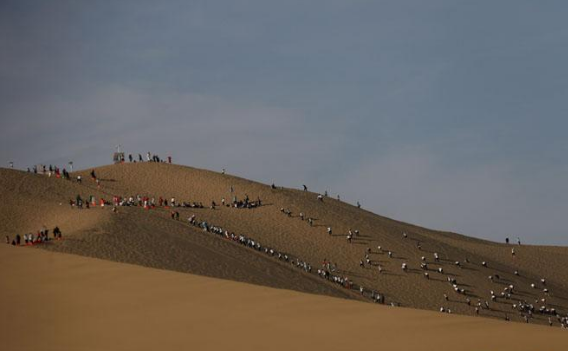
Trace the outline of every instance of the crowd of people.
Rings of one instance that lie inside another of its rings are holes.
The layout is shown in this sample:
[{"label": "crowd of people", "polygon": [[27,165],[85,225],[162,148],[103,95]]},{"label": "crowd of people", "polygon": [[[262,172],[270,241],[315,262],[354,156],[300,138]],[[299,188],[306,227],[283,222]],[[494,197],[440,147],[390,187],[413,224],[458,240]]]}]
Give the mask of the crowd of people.
[{"label": "crowd of people", "polygon": [[22,246],[20,245],[30,246],[43,243],[46,243],[52,240],[62,240],[62,233],[59,227],[57,226],[52,229],[52,237],[50,238],[49,234],[49,230],[45,227],[39,230],[35,233],[26,233],[22,235],[17,234],[12,238],[8,235],[6,235],[5,240],[6,244],[9,244],[15,246]]},{"label": "crowd of people", "polygon": [[61,178],[66,180],[70,180],[70,174],[65,168],[61,169],[59,167],[51,165],[48,166],[44,165],[40,165],[38,170],[38,165],[34,165],[31,169],[27,168],[27,173],[42,174],[49,176],[47,177],[51,177],[53,176],[57,178]]},{"label": "crowd of people", "polygon": [[[432,261],[422,256],[418,266],[428,280],[432,272],[445,275],[451,290],[462,297],[458,300],[466,303],[477,314],[484,310],[491,310],[491,305],[505,300],[519,301],[511,304],[511,308],[518,313],[528,323],[537,313],[549,317],[549,324],[553,325],[552,318],[556,318],[562,328],[568,328],[568,316],[563,317],[556,309],[548,305],[545,297],[536,300],[534,304],[521,299],[513,285],[507,284],[501,292],[490,291],[486,300],[478,299],[477,303],[472,303],[471,298],[473,294],[466,289],[466,285],[458,283],[455,277],[445,273],[439,253],[434,252]],[[219,226],[209,224],[207,221],[198,221],[193,214],[188,220],[189,224],[210,233],[291,264],[297,268],[350,290],[358,290],[362,295],[380,303],[385,303],[385,295],[376,291],[356,284],[349,278],[340,274],[336,266],[325,258],[321,267],[314,271],[309,262],[271,247],[265,246],[251,237],[229,231]],[[84,200],[80,195],[70,201],[70,205],[77,208],[112,205],[114,210],[122,206],[133,206],[151,209],[158,207],[171,208],[170,215],[172,219],[179,220],[180,214],[176,208],[186,208],[201,209],[205,207],[201,202],[179,201],[173,197],[169,199],[165,197],[156,198],[137,194],[130,196],[113,196],[112,200],[96,199],[93,195]],[[6,242],[13,245],[31,245],[49,241],[48,229],[42,230],[35,234],[28,233],[11,239],[7,235]],[[251,201],[246,193],[243,199],[238,199],[231,185],[230,191],[232,198],[230,203],[222,197],[220,204],[227,207],[253,209],[263,205],[261,199]],[[380,274],[384,271],[384,267],[371,257],[372,251],[367,247],[359,264],[361,268],[376,268]],[[52,176],[69,179],[69,174],[66,170],[51,166],[43,166],[39,172]],[[350,244],[360,237],[360,231],[349,229],[345,237]],[[379,245],[375,254],[386,254],[389,259],[396,259],[393,251],[385,249]],[[314,228],[314,218],[306,216],[303,212],[299,212],[298,218]],[[540,284],[531,284],[531,289],[541,285],[543,295],[550,295],[545,279],[541,279]],[[461,270],[465,264],[471,264],[467,258],[463,261],[445,259]],[[146,162],[165,162],[158,156],[147,153]],[[404,274],[412,271],[411,263],[402,262],[400,268]],[[291,210],[280,207],[280,211],[288,217],[294,217]],[[53,239],[61,239],[61,231],[56,227],[53,231]],[[489,280],[501,283],[499,274],[490,274]],[[93,181],[100,184],[94,169],[90,174]],[[451,313],[452,309],[441,305],[440,312]],[[479,265],[485,269],[489,269],[489,263],[483,260]],[[323,202],[327,194],[317,196],[318,202]],[[325,226],[328,234],[332,236],[332,226]],[[409,240],[409,235],[403,231],[402,240]],[[212,199],[210,208],[215,209],[218,204]],[[422,250],[421,242],[417,240],[416,250]],[[515,259],[517,252],[512,247],[511,256]],[[443,294],[444,301],[450,301],[448,294]],[[136,162],[132,155],[128,155],[130,162]],[[393,300],[390,304],[395,306],[400,304]],[[139,153],[138,161],[145,161]],[[38,173],[38,168],[34,167],[33,172]],[[307,185],[302,188],[307,192]],[[520,238],[516,244],[521,245]],[[510,320],[507,313],[505,319]],[[505,242],[509,244],[508,237]],[[81,183],[81,178],[76,179]],[[357,207],[362,207],[357,202]],[[517,270],[514,275],[519,275]],[[171,157],[167,161],[171,163]]]},{"label": "crowd of people", "polygon": [[[458,301],[462,301],[473,308],[473,312],[478,315],[482,310],[492,310],[491,304],[501,302],[505,300],[519,300],[519,303],[512,303],[512,308],[520,313],[520,317],[528,323],[536,310],[540,314],[550,316],[548,320],[550,325],[553,325],[552,318],[556,317],[562,328],[568,328],[568,314],[565,318],[554,308],[547,305],[546,297],[535,300],[541,305],[538,309],[525,301],[521,302],[520,295],[515,295],[516,291],[513,285],[506,285],[502,292],[498,293],[492,290],[489,291],[489,298],[483,301],[479,298],[476,304],[471,303],[471,297],[475,295],[466,289],[467,285],[458,283],[456,279],[444,271],[439,253],[434,252],[431,263],[438,267],[431,267],[426,256],[422,256],[419,267],[423,272],[425,278],[430,279],[430,273],[435,272],[441,275],[445,275],[448,283],[455,294],[464,296],[464,300],[458,299]],[[377,266],[379,274],[383,272],[383,266],[371,258],[371,248],[367,246],[363,258],[358,262],[361,268]],[[318,269],[318,275],[343,285],[351,286],[352,282],[331,274],[329,270]],[[346,236],[347,242],[352,243],[360,234],[358,230],[349,229]],[[452,264],[459,269],[464,268],[464,264],[472,264],[466,256],[465,261],[444,259],[454,263]],[[394,253],[378,245],[376,254],[386,254],[389,259],[394,259]],[[370,297],[379,296],[384,303],[384,295],[379,294],[372,290],[359,286],[360,292],[370,291]],[[501,277],[497,272],[488,277],[495,283],[503,284]],[[540,282],[543,294],[549,295],[550,291],[546,286],[546,281],[543,277]],[[401,269],[403,273],[408,273],[411,269],[409,263],[401,262]],[[291,210],[281,208],[280,212],[289,217],[294,217]],[[442,305],[439,310],[446,313],[452,313],[451,309]],[[489,269],[489,262],[482,261],[478,264],[485,269]],[[422,243],[416,239],[416,249],[422,252]],[[409,235],[403,231],[402,236],[403,241],[409,239]],[[307,216],[301,211],[298,217],[303,221]],[[510,254],[514,260],[516,254],[513,247]],[[443,294],[444,301],[450,301],[448,294]],[[332,228],[328,225],[327,233],[332,236]],[[307,217],[309,225],[313,227],[311,218]],[[532,283],[530,288],[537,289],[537,284]],[[510,320],[509,315],[505,314],[505,319]],[[515,270],[514,275],[519,276],[519,272]],[[304,192],[308,188],[304,186]],[[321,201],[320,195],[317,199]],[[517,244],[521,245],[519,239]]]},{"label": "crowd of people", "polygon": [[146,161],[147,162],[155,162],[162,163],[166,162],[171,164],[172,162],[172,158],[171,156],[167,156],[167,160],[162,159],[159,155],[155,154],[150,153],[152,152],[147,152],[146,155],[145,160],[142,155],[142,154],[135,155],[131,154],[128,155],[128,159],[130,163],[142,162]]},{"label": "crowd of people", "polygon": [[[188,223],[193,226],[201,229],[205,232],[214,234],[223,239],[230,240],[249,248],[266,254],[279,260],[288,262],[295,267],[309,273],[315,273],[312,268],[312,265],[307,261],[271,247],[262,245],[259,241],[245,235],[240,234],[236,234],[227,230],[220,226],[210,224],[206,221],[201,221],[197,220],[195,215],[188,217]],[[385,303],[384,295],[380,294],[374,290],[364,288],[353,283],[348,277],[335,274],[337,270],[336,266],[325,260],[321,268],[317,269],[317,275],[322,278],[339,285],[347,289],[360,291],[362,295],[367,297],[378,303]]]},{"label": "crowd of people", "polygon": [[193,215],[188,218],[188,223],[193,226],[201,229],[205,232],[214,234],[221,238],[227,239],[247,247],[266,254],[286,262],[290,262],[297,266],[302,268],[308,272],[311,272],[311,266],[307,262],[302,260],[289,254],[261,244],[259,241],[247,236],[240,234],[238,235],[225,229],[220,226],[210,224],[206,221],[201,221],[197,220],[195,215]]}]

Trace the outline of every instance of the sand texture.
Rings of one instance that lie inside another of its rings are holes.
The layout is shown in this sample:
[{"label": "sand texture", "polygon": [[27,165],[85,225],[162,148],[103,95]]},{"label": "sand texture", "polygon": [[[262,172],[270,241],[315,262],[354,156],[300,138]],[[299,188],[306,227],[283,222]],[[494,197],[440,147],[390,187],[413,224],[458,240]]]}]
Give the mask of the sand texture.
[{"label": "sand texture", "polygon": [[502,350],[531,351],[535,350],[564,351],[568,346],[568,332],[559,328],[503,322],[479,317],[469,317],[403,308],[397,308],[246,284],[57,253],[0,246],[0,280],[3,284],[0,294],[0,343],[2,350],[310,350],[378,349],[383,350]]}]

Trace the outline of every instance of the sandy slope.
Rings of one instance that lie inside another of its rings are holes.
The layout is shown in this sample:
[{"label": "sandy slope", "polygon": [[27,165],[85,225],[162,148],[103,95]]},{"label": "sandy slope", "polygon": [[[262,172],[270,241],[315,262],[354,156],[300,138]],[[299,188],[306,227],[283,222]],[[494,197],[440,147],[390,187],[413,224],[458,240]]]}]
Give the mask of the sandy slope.
[{"label": "sandy slope", "polygon": [[[86,180],[83,185],[46,177],[1,169],[2,222],[0,233],[5,234],[35,230],[42,224],[49,226],[57,224],[67,233],[67,240],[43,247],[48,249],[160,268],[307,292],[360,299],[359,295],[276,260],[190,227],[183,221],[172,221],[164,209],[145,211],[139,208],[121,208],[119,214],[112,214],[108,209],[74,210],[65,204],[79,193],[83,196],[142,195],[168,198],[175,197],[180,201],[200,201],[207,205],[214,199],[218,204],[223,197],[229,202],[234,194],[241,198],[247,193],[251,199],[261,198],[266,205],[252,210],[228,208],[206,209],[180,209],[182,220],[194,213],[198,218],[259,240],[264,244],[299,257],[318,267],[325,258],[338,265],[341,274],[366,287],[384,293],[388,303],[395,302],[405,306],[434,310],[443,306],[461,314],[474,315],[474,308],[465,304],[465,297],[454,293],[447,281],[448,276],[456,278],[460,286],[466,289],[473,302],[490,300],[490,290],[501,292],[504,286],[514,283],[517,293],[514,300],[504,300],[491,304],[491,310],[482,310],[481,315],[502,319],[507,313],[513,320],[520,321],[522,317],[511,309],[511,304],[521,299],[531,302],[546,297],[548,305],[566,314],[568,310],[568,247],[515,246],[516,258],[511,257],[511,245],[498,244],[451,233],[435,231],[395,221],[329,198],[319,201],[313,193],[289,189],[272,189],[268,186],[232,176],[175,165],[147,163],[106,166],[96,169],[103,186],[98,190],[88,178],[88,170],[81,173]],[[432,270],[430,280],[426,280],[419,269],[420,256],[426,256]],[[372,267],[358,267],[367,247],[371,248]],[[360,230],[361,234],[351,245],[346,242],[345,235],[350,228]],[[299,212],[316,219],[314,228],[299,219]],[[544,276],[552,296],[545,296],[538,281]],[[404,274],[400,267],[404,261],[410,266],[410,272]],[[533,322],[545,324],[547,317],[537,315]],[[294,212],[290,218],[279,211],[283,207]],[[439,263],[433,262],[433,252],[439,253],[442,259]],[[326,226],[333,227],[334,236],[326,235]],[[497,274],[501,277],[493,283],[487,276]],[[464,267],[459,269],[453,263],[458,259]],[[385,271],[379,275],[377,267],[380,263]],[[444,275],[434,272],[439,267],[444,268]],[[537,283],[537,289],[530,289],[530,283]],[[482,261],[488,262],[488,268],[480,266]],[[394,253],[393,258],[387,256],[388,249]],[[513,274],[514,270],[520,270],[520,277]],[[408,239],[403,239],[402,232],[408,233]],[[449,295],[449,301],[444,301],[443,294]],[[236,192],[230,194],[231,185]]]},{"label": "sandy slope", "polygon": [[180,350],[187,349],[210,350],[365,350],[369,349],[441,351],[446,350],[566,350],[568,346],[568,332],[558,328],[530,325],[401,308],[395,308],[202,277],[32,249],[0,245],[0,350]]}]

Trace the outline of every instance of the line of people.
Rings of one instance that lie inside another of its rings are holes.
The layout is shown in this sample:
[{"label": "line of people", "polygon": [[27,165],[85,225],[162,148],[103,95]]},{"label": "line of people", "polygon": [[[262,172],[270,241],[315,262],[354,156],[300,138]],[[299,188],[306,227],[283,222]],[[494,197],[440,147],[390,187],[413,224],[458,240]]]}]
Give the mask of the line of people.
[{"label": "line of people", "polygon": [[6,244],[9,244],[15,246],[21,246],[22,244],[28,246],[44,243],[53,240],[62,240],[62,233],[59,227],[55,226],[52,232],[53,237],[51,239],[49,236],[49,229],[44,227],[35,234],[33,233],[26,233],[21,236],[20,234],[16,234],[12,240],[9,235],[6,235],[5,240]]},{"label": "line of people", "polygon": [[[202,229],[203,231],[218,235],[219,237],[237,242],[245,246],[258,251],[263,252],[273,257],[289,262],[296,267],[303,270],[308,273],[312,273],[312,265],[306,261],[275,249],[261,245],[258,241],[244,235],[237,235],[233,232],[226,230],[219,226],[212,225],[205,221],[198,221],[194,214],[188,218],[188,224]],[[324,264],[323,268],[317,270],[317,275],[320,277],[335,283],[347,289],[358,289],[363,296],[370,298],[374,302],[385,304],[385,298],[383,294],[379,294],[375,290],[365,288],[355,284],[349,278],[338,275],[332,273],[330,264]],[[395,303],[394,305],[399,305]]]}]

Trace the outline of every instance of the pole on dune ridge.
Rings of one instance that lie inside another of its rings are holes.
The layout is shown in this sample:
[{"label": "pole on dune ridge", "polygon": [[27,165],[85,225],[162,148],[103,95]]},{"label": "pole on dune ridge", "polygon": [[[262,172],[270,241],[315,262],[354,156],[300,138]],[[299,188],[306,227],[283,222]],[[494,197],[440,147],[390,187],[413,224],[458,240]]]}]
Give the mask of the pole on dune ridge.
[{"label": "pole on dune ridge", "polygon": [[121,151],[121,145],[117,145],[116,150],[113,155],[113,162],[116,164],[120,163],[124,163],[124,152]]}]

